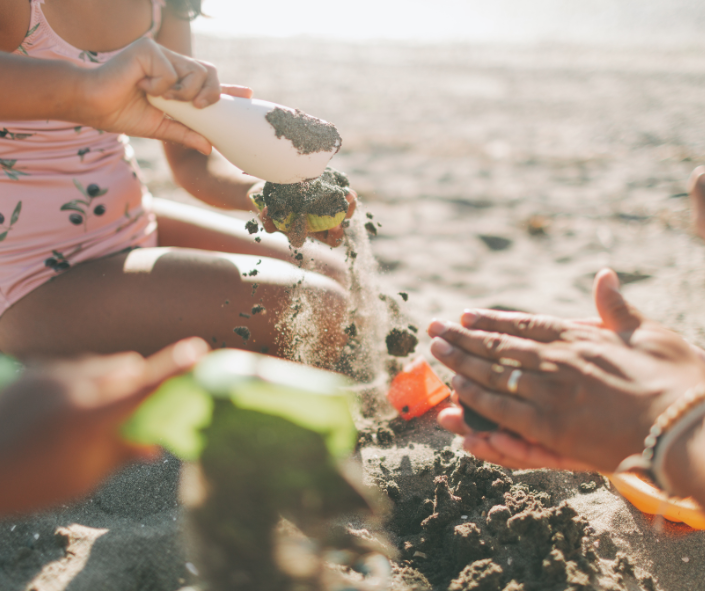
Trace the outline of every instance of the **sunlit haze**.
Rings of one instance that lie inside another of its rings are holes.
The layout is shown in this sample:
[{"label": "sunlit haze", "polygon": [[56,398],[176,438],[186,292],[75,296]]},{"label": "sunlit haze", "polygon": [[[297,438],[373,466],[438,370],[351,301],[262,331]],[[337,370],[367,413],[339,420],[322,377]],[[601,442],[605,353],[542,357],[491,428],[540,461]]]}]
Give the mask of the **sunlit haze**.
[{"label": "sunlit haze", "polygon": [[691,0],[585,0],[578,2],[571,0],[420,0],[357,0],[345,3],[332,0],[277,0],[244,2],[237,0],[204,0],[203,9],[212,18],[199,18],[193,25],[196,32],[225,36],[248,37],[272,36],[276,37],[303,36],[349,40],[383,39],[431,42],[448,41],[513,43],[564,42],[592,45],[658,45],[678,47],[704,45],[702,32],[705,21],[705,3]]}]

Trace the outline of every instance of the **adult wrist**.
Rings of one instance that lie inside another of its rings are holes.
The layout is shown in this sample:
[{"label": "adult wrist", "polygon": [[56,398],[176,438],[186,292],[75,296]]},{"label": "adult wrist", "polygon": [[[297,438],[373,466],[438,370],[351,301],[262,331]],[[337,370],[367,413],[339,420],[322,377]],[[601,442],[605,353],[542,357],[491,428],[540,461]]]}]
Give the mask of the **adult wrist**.
[{"label": "adult wrist", "polygon": [[[617,472],[636,470],[642,472],[667,494],[676,494],[680,492],[680,480],[676,483],[671,481],[672,467],[670,463],[674,455],[681,451],[684,441],[689,441],[698,426],[702,427],[705,416],[705,384],[699,384],[686,392],[661,413],[653,425],[644,441],[644,450],[640,453],[628,457],[619,464]],[[688,460],[687,455],[679,460]],[[682,474],[677,469],[675,473]]]},{"label": "adult wrist", "polygon": [[705,449],[705,416],[681,433],[665,453],[663,458],[664,464],[663,472],[669,485],[672,494],[682,497],[691,496],[698,496],[698,491],[705,490],[705,475],[700,476],[698,466],[703,463],[703,449]]}]

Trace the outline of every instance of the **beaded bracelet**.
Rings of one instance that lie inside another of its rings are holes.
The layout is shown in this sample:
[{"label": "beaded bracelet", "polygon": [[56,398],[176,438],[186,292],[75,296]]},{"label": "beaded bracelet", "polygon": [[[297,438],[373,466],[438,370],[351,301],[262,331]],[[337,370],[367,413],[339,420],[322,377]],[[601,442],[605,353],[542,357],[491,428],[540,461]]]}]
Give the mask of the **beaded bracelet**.
[{"label": "beaded bracelet", "polygon": [[620,463],[616,473],[634,470],[642,471],[660,488],[671,496],[673,489],[665,470],[665,459],[670,448],[682,434],[705,416],[705,384],[701,384],[689,390],[659,415],[644,441],[645,448],[641,454],[635,454],[628,457]]}]

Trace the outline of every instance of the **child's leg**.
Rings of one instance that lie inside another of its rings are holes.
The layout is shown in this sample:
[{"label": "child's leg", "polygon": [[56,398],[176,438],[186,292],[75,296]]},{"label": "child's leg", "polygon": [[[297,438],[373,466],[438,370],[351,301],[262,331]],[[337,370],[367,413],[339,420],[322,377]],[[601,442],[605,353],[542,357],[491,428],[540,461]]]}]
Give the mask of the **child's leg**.
[{"label": "child's leg", "polygon": [[200,336],[216,347],[227,346],[281,355],[287,345],[279,338],[278,324],[290,308],[292,286],[303,281],[296,289],[305,289],[320,306],[321,337],[317,352],[322,366],[333,365],[346,339],[341,326],[345,315],[346,293],[340,285],[328,277],[300,270],[292,265],[273,259],[176,248],[144,248],[81,264],[41,286],[16,303],[0,317],[0,351],[23,358],[56,355],[75,355],[88,352],[103,353],[131,350],[148,355],[183,337]]},{"label": "child's leg", "polygon": [[[159,246],[180,247],[268,257],[290,262],[305,269],[315,271],[331,277],[344,285],[347,278],[342,253],[322,244],[309,242],[298,251],[304,254],[300,264],[295,258],[294,251],[283,234],[271,234],[261,231],[253,235],[246,230],[243,220],[194,206],[158,198],[154,200],[154,209],[158,218]],[[252,219],[258,219],[256,214],[252,212]],[[255,237],[260,237],[260,242],[255,242]]]}]

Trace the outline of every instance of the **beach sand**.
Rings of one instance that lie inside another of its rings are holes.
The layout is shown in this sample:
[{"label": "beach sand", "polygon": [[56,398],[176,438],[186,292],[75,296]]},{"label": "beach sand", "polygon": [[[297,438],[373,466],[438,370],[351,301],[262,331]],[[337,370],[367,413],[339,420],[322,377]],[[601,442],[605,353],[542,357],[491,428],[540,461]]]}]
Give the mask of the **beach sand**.
[{"label": "beach sand", "polygon": [[[346,172],[378,227],[371,247],[382,271],[381,292],[396,299],[411,322],[420,328],[418,352],[430,359],[424,328],[433,317],[456,319],[465,307],[503,307],[570,317],[595,315],[590,292],[592,277],[604,265],[619,271],[627,297],[646,313],[705,346],[705,246],[690,232],[686,182],[691,169],[705,161],[704,97],[705,65],[698,51],[666,53],[647,48],[612,50],[565,47],[424,46],[409,44],[336,44],[303,40],[220,40],[198,37],[195,54],[218,65],[222,81],[250,85],[258,97],[296,108],[336,123],[344,145],[331,164]],[[0,588],[4,591],[169,591],[198,582],[179,541],[181,523],[177,500],[178,462],[167,456],[155,464],[132,467],[117,475],[90,500],[43,516],[0,522]],[[559,505],[565,501],[582,520],[580,555],[598,569],[602,578],[587,583],[563,564],[551,588],[705,590],[705,534],[669,523],[661,530],[629,504],[599,475],[541,471],[491,472],[501,482],[468,516],[490,530],[479,510],[529,494],[565,517],[574,514]],[[453,437],[435,427],[432,415],[389,430],[387,414],[361,425],[369,440],[359,453],[367,482],[392,492],[399,508],[388,528],[397,544],[413,529],[412,506],[434,498],[433,476],[454,477],[463,458]],[[147,182],[154,195],[193,203],[171,180],[158,143],[139,139],[133,142]],[[522,547],[498,534],[482,539],[497,546],[487,552],[507,574]],[[490,572],[484,582],[459,588],[502,589],[501,576]],[[413,566],[431,573],[422,556],[411,554]],[[439,538],[436,551],[438,561],[448,549]],[[398,577],[394,589],[411,588]],[[450,373],[433,364],[444,380]],[[397,293],[409,294],[406,304]]]}]

